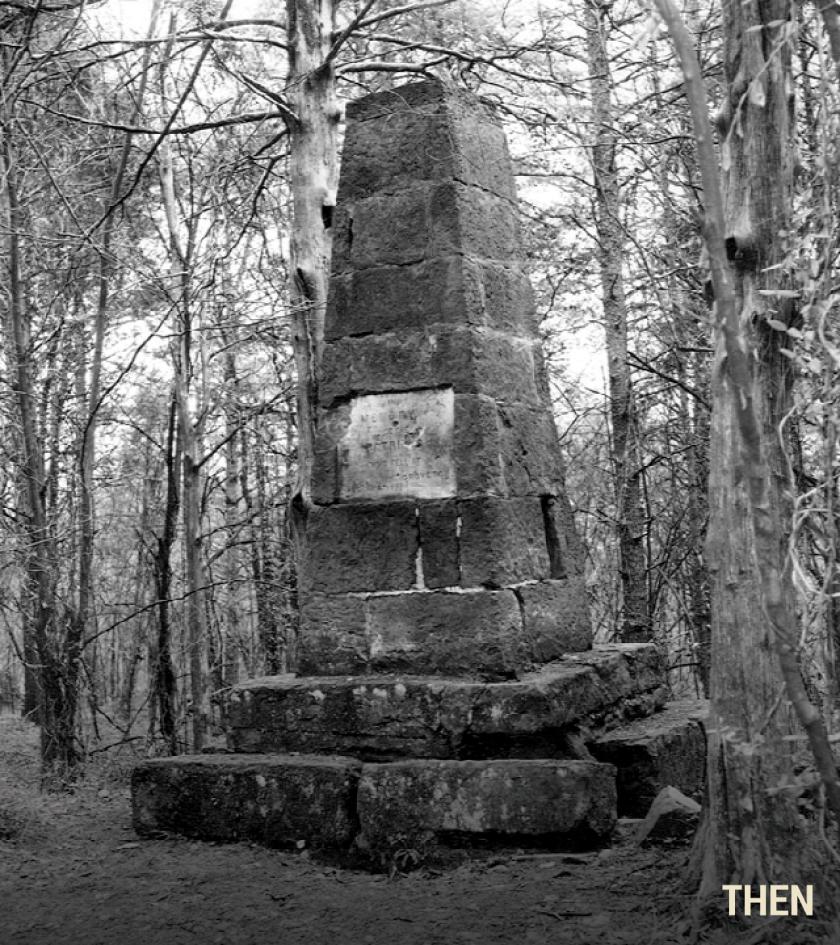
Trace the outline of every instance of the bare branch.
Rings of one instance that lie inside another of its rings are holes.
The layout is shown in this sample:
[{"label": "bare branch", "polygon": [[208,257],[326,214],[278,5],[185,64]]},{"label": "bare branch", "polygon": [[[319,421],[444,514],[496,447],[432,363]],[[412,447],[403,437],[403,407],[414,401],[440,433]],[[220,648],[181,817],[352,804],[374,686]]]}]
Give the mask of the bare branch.
[{"label": "bare branch", "polygon": [[[212,40],[207,40],[203,46],[182,93],[177,102],[163,129],[157,136],[151,147],[140,163],[130,186],[118,201],[112,203],[106,211],[92,227],[88,232],[88,236],[102,225],[110,214],[125,202],[138,184],[147,166],[173,126],[194,86],[204,62],[212,47]],[[221,19],[225,18],[231,7],[233,0],[227,0],[221,14]]]},{"label": "bare branch", "polygon": [[342,66],[337,69],[338,74],[373,71],[380,72],[401,72],[422,73],[434,66],[447,61],[448,56],[442,56],[422,63],[400,62],[390,62],[382,60],[373,60],[366,62],[352,63]]},{"label": "bare branch", "polygon": [[26,103],[57,117],[81,124],[134,134],[148,134],[157,136],[187,134],[224,127],[252,123],[287,117],[283,111],[248,112],[219,119],[198,122],[187,125],[160,128],[132,125],[88,118],[82,115],[67,113],[49,106],[43,103],[28,99],[21,99]]},{"label": "bare branch", "polygon": [[428,0],[428,2],[421,2],[409,4],[399,7],[392,8],[381,13],[363,20],[356,25],[356,29],[361,29],[400,15],[420,10],[434,8],[450,4],[455,0]]},{"label": "bare branch", "polygon": [[368,0],[356,16],[339,34],[332,44],[330,49],[324,60],[322,68],[326,68],[334,59],[347,40],[359,27],[364,18],[365,14],[372,8],[376,0]]}]

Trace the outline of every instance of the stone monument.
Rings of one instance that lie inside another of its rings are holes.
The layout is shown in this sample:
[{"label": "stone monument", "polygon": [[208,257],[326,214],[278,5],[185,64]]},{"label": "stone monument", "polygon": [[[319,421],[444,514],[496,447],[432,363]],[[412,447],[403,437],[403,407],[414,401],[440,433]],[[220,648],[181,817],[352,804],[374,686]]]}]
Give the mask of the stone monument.
[{"label": "stone monument", "polygon": [[551,847],[608,838],[619,809],[633,810],[634,792],[656,793],[665,780],[689,793],[703,781],[702,705],[663,707],[667,692],[658,651],[646,644],[591,647],[580,548],[566,496],[529,282],[523,272],[518,213],[506,140],[494,116],[472,98],[433,80],[366,97],[350,106],[337,207],[325,346],[317,380],[317,437],[306,555],[300,569],[300,674],[250,680],[234,688],[229,702],[229,753],[148,760],[133,772],[133,817],[138,833],[169,830],[209,839],[250,838],[273,845],[308,846],[328,856],[378,867],[414,860],[446,859],[456,847]]},{"label": "stone monument", "polygon": [[350,105],[335,220],[332,273],[318,392],[314,503],[307,525],[308,555],[301,572],[300,671],[339,674],[396,671],[505,678],[591,645],[580,548],[563,485],[563,474],[529,281],[524,272],[515,189],[505,136],[493,115],[464,94],[432,80],[372,96]]}]

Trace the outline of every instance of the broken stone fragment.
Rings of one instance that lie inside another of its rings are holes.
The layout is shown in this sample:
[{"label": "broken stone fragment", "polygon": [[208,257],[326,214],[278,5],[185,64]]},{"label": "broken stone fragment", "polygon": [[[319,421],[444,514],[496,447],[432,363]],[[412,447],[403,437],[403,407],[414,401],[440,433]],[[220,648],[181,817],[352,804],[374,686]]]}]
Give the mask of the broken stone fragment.
[{"label": "broken stone fragment", "polygon": [[701,797],[706,774],[706,739],[703,724],[708,712],[707,700],[686,699],[669,702],[661,711],[609,731],[590,742],[589,749],[598,760],[614,764],[618,769],[618,807],[620,816],[643,817],[660,790],[670,784],[697,801]]},{"label": "broken stone fragment", "polygon": [[698,802],[688,797],[672,786],[667,786],[661,790],[654,800],[636,835],[636,843],[640,845],[671,842],[684,843],[690,841],[697,829],[699,822],[701,807]]}]

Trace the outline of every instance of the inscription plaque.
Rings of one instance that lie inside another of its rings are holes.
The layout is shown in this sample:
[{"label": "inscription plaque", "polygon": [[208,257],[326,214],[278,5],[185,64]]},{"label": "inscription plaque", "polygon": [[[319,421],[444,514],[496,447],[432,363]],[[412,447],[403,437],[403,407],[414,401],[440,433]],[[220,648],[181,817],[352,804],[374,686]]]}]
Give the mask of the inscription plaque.
[{"label": "inscription plaque", "polygon": [[456,478],[452,455],[454,416],[454,394],[451,388],[357,396],[351,403],[349,425],[339,445],[340,493],[342,498],[379,498],[390,496],[425,498],[446,498],[456,495]]}]

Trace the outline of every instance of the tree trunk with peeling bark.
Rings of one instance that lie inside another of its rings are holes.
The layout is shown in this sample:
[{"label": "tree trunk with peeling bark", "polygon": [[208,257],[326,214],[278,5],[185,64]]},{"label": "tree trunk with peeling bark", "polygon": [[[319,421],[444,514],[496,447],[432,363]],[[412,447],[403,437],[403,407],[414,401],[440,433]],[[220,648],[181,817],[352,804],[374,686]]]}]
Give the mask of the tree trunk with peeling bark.
[{"label": "tree trunk with peeling bark", "polygon": [[[783,262],[786,250],[783,234],[791,229],[794,153],[790,51],[786,39],[792,26],[790,0],[774,0],[760,6],[730,5],[723,10],[726,96],[719,120],[723,171],[726,251],[733,273],[740,345],[753,354],[749,380],[756,419],[754,434],[761,442],[746,443],[738,412],[739,389],[728,364],[725,337],[718,335],[715,357],[710,455],[710,518],[707,547],[713,602],[712,716],[709,749],[709,836],[706,845],[701,895],[719,900],[721,883],[806,882],[809,863],[808,827],[798,810],[794,793],[770,793],[793,775],[798,729],[777,656],[773,625],[765,617],[764,589],[755,565],[774,573],[781,630],[796,645],[795,597],[787,555],[791,510],[786,491],[786,464],[778,427],[791,407],[791,364],[778,350],[788,342],[785,334],[768,326],[768,318],[791,325],[796,317]],[[745,477],[759,473],[745,468],[745,454],[760,455],[765,468],[764,541],[756,528],[753,503]]]},{"label": "tree trunk with peeling bark", "polygon": [[[818,816],[799,805],[803,794],[819,782],[835,819],[840,813],[840,789],[836,765],[819,713],[808,700],[797,658],[798,635],[787,543],[791,526],[785,460],[778,427],[790,404],[791,379],[786,359],[779,352],[788,339],[780,324],[792,324],[797,317],[783,262],[792,213],[794,155],[790,42],[794,34],[790,0],[768,0],[760,4],[727,4],[722,11],[726,94],[719,118],[725,202],[721,194],[702,84],[691,40],[670,0],[655,0],[678,48],[684,71],[703,177],[706,237],[715,294],[715,359],[710,457],[710,519],[706,553],[712,581],[712,650],[707,805],[696,851],[702,872],[698,905],[706,919],[724,910],[722,884],[815,884],[822,919],[829,923],[836,918],[837,861],[827,854]],[[812,751],[812,781],[796,776],[796,763],[808,762],[801,750],[806,737]]]},{"label": "tree trunk with peeling bark", "polygon": [[336,95],[336,75],[330,55],[335,33],[335,0],[287,0],[288,73],[286,95],[292,113],[286,117],[290,138],[289,181],[292,198],[292,220],[289,254],[289,290],[294,332],[293,342],[297,379],[297,478],[292,494],[289,520],[297,561],[302,560],[307,512],[311,503],[311,480],[317,419],[315,413],[317,372],[322,352],[331,250],[331,230],[338,173],[338,125],[340,113]]},{"label": "tree trunk with peeling bark", "polygon": [[322,350],[331,246],[331,229],[338,170],[337,136],[339,115],[334,68],[329,58],[335,26],[334,0],[287,0],[287,29],[289,62],[287,97],[292,113],[287,119],[290,135],[289,178],[293,208],[289,255],[290,301],[293,315],[295,360],[298,376],[298,479],[295,498],[297,509],[305,511],[309,504],[315,423],[314,410],[317,370]]}]

